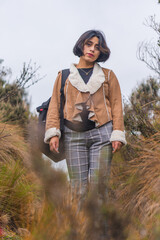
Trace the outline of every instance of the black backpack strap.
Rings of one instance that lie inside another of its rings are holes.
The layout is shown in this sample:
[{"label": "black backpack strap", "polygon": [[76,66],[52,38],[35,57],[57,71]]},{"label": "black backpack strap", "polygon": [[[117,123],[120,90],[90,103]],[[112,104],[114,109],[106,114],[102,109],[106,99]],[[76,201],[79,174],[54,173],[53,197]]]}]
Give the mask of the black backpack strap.
[{"label": "black backpack strap", "polygon": [[63,71],[62,69],[62,73],[61,86],[61,90],[59,91],[63,92],[66,80],[68,77],[70,73],[70,69],[64,69]]},{"label": "black backpack strap", "polygon": [[60,130],[63,131],[64,129],[64,120],[63,111],[65,98],[64,97],[64,88],[66,80],[68,77],[70,73],[70,70],[69,69],[65,69],[63,70],[62,71],[61,85],[60,94]]}]

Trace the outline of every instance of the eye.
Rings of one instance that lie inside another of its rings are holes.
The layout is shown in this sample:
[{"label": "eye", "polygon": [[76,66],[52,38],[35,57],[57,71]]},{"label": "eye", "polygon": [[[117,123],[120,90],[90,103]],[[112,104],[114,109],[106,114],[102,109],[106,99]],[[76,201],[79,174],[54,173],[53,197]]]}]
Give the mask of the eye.
[{"label": "eye", "polygon": [[87,46],[91,46],[91,43],[89,42],[86,43]]},{"label": "eye", "polygon": [[96,50],[100,50],[99,46],[97,46],[99,45],[95,46]]}]

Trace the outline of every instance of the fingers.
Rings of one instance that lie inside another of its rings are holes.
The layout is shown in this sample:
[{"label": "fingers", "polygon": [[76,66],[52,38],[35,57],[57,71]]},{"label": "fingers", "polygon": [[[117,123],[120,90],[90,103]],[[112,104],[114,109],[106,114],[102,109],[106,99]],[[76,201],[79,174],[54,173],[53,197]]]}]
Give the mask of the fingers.
[{"label": "fingers", "polygon": [[58,149],[58,145],[57,147],[56,143],[52,143],[50,146],[50,151],[54,151],[58,153],[59,153]]},{"label": "fingers", "polygon": [[49,143],[50,147],[50,151],[54,151],[58,153],[59,153],[58,149],[59,145],[59,139],[57,136],[52,138],[51,139]]},{"label": "fingers", "polygon": [[115,151],[115,142],[112,142],[112,149],[113,149],[112,153],[116,152]]},{"label": "fingers", "polygon": [[54,151],[58,153],[59,153],[58,148],[57,146],[56,148],[56,146],[53,142],[50,146],[50,151]]},{"label": "fingers", "polygon": [[120,150],[122,146],[122,143],[118,141],[114,141],[112,142],[112,146],[113,150],[112,153],[116,153],[115,152]]}]

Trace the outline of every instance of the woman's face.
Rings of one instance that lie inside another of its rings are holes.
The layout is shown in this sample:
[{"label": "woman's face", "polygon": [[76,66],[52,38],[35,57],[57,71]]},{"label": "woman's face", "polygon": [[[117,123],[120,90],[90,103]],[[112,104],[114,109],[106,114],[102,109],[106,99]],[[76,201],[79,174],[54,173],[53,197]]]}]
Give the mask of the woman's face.
[{"label": "woman's face", "polygon": [[81,56],[85,61],[90,62],[95,62],[99,56],[100,55],[99,44],[99,40],[96,36],[94,37],[93,37],[87,41],[84,45],[83,51],[83,55]]}]

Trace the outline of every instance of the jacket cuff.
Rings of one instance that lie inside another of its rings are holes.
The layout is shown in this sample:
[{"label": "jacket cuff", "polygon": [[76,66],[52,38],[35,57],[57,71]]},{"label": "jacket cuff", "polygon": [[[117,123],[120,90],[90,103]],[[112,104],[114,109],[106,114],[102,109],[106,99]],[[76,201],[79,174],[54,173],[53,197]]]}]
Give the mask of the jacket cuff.
[{"label": "jacket cuff", "polygon": [[111,135],[110,141],[112,142],[115,141],[119,141],[126,145],[127,143],[125,137],[125,133],[123,131],[119,130],[113,130],[112,134]]},{"label": "jacket cuff", "polygon": [[49,128],[45,133],[45,135],[44,142],[48,144],[49,144],[50,138],[55,137],[53,136],[58,136],[60,139],[61,135],[61,131],[59,129],[53,128]]}]

